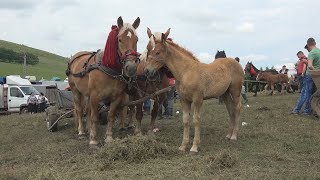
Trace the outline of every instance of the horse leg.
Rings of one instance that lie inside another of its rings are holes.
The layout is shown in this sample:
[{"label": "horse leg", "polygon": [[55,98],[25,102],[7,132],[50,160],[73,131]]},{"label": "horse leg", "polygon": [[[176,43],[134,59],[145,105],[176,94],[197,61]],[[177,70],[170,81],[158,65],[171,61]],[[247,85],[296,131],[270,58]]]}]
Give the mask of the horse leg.
[{"label": "horse leg", "polygon": [[240,111],[241,105],[241,101],[240,96],[236,95],[237,94],[231,95],[233,94],[230,93],[226,94],[225,99],[226,105],[230,118],[229,132],[227,136],[226,137],[231,140],[237,140],[237,136],[239,129]]},{"label": "horse leg", "polygon": [[78,135],[81,136],[85,135],[84,125],[83,120],[83,114],[84,98],[80,92],[78,91],[73,91],[74,97],[75,117],[76,128],[78,129]]},{"label": "horse leg", "polygon": [[[118,107],[121,102],[121,97],[120,97],[116,99],[110,103],[110,107],[108,115],[108,121],[106,133],[106,137],[105,142],[108,143],[112,141],[113,140],[112,136],[113,132],[112,133],[113,122],[114,122],[117,111],[119,108]],[[119,113],[121,114],[125,113],[122,110],[122,108],[120,108],[121,112]],[[127,116],[125,115],[123,116],[125,117]],[[124,111],[126,112],[125,109]],[[122,116],[124,115],[120,115]]]},{"label": "horse leg", "polygon": [[89,100],[90,106],[88,110],[89,110],[90,114],[90,139],[89,144],[92,145],[98,145],[98,142],[96,138],[96,133],[97,135],[96,128],[98,120],[98,105],[99,101],[96,95],[91,93],[90,96]]},{"label": "horse leg", "polygon": [[118,109],[120,121],[120,126],[119,131],[123,131],[125,130],[125,126],[124,124],[126,123],[124,123],[126,119],[128,111],[128,107],[127,106],[123,106],[125,107],[122,107]]},{"label": "horse leg", "polygon": [[228,113],[230,118],[229,125],[229,130],[227,135],[226,138],[231,139],[231,138],[233,131],[234,124],[231,123],[233,123],[232,119],[231,106],[231,98],[229,98],[227,97],[231,95],[227,92],[223,95],[223,97]]},{"label": "horse leg", "polygon": [[135,110],[135,106],[134,105],[129,107],[128,120],[128,129],[130,129],[134,127],[133,121],[133,117]]},{"label": "horse leg", "polygon": [[181,145],[178,150],[185,151],[186,147],[189,142],[189,131],[190,127],[189,124],[189,120],[191,108],[191,103],[186,100],[185,100],[181,98],[182,99],[180,99],[183,111],[183,126],[184,124],[183,139]]},{"label": "horse leg", "polygon": [[157,96],[155,102],[154,100],[153,108],[151,114],[151,119],[149,129],[149,133],[152,133],[154,128],[155,128],[155,121],[157,117],[159,110],[159,105],[163,103],[165,95],[164,97],[164,94],[160,94],[162,95]]},{"label": "horse leg", "polygon": [[275,84],[271,83],[271,94],[269,95],[274,95],[274,85]]},{"label": "horse leg", "polygon": [[190,151],[193,152],[197,153],[199,149],[200,145],[200,132],[201,124],[200,117],[201,109],[203,102],[203,98],[198,98],[196,102],[195,100],[193,103],[194,111],[193,117],[194,131],[194,136],[192,148],[191,147]]},{"label": "horse leg", "polygon": [[142,134],[141,129],[141,122],[143,117],[142,104],[143,103],[140,103],[136,105],[136,118],[137,122],[135,130],[135,134],[140,134],[140,135]]}]

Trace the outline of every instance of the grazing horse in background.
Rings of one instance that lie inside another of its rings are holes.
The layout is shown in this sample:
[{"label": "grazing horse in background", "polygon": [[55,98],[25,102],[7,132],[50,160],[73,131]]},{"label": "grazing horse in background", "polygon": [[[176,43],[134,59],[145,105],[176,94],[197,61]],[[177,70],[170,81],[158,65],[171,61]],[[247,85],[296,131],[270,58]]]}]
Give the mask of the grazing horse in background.
[{"label": "grazing horse in background", "polygon": [[259,72],[257,76],[257,81],[262,81],[260,80],[266,81],[270,88],[271,88],[271,92],[270,95],[273,95],[274,93],[274,85],[278,83],[281,85],[281,93],[282,95],[285,91],[284,92],[285,87],[289,88],[289,79],[287,75],[285,74],[272,74],[272,72]]},{"label": "grazing horse in background", "polygon": [[[76,53],[71,59],[68,65],[67,72],[69,84],[74,96],[75,116],[76,123],[80,137],[85,134],[85,130],[82,118],[84,110],[84,105],[87,103],[90,116],[90,138],[89,145],[95,145],[99,144],[96,138],[96,127],[98,119],[98,108],[99,102],[105,102],[110,105],[108,116],[108,122],[105,141],[108,142],[112,140],[112,125],[115,118],[116,110],[119,109],[122,113],[122,119],[126,114],[126,108],[120,106],[128,101],[128,96],[125,91],[127,84],[125,83],[125,79],[134,77],[139,62],[137,50],[137,43],[138,39],[136,31],[140,23],[140,17],[137,18],[132,25],[128,23],[124,23],[120,16],[117,21],[117,27],[114,26],[108,37],[103,57],[102,65],[96,64],[97,54],[95,53],[85,51]],[[113,60],[114,60],[115,64],[110,64],[110,68],[107,64]],[[86,97],[88,97],[88,102],[85,101]],[[103,66],[105,59],[105,63],[107,67]],[[95,65],[96,68],[89,69]]]},{"label": "grazing horse in background", "polygon": [[223,96],[230,118],[230,125],[227,139],[236,140],[239,129],[240,108],[241,106],[240,97],[242,85],[244,81],[244,74],[241,66],[235,59],[229,58],[221,58],[216,60],[209,64],[201,63],[192,53],[181,47],[173,42],[166,40],[171,30],[169,29],[164,33],[155,33],[149,41],[147,48],[149,52],[145,72],[147,76],[153,76],[160,67],[167,66],[174,76],[176,80],[176,87],[179,94],[181,103],[183,110],[183,121],[184,127],[182,145],[178,148],[184,152],[189,142],[189,119],[192,105],[194,110],[193,119],[195,129],[194,134],[193,144],[190,150],[191,152],[195,153],[199,151],[200,141],[200,112],[203,104],[203,100],[216,97]]}]

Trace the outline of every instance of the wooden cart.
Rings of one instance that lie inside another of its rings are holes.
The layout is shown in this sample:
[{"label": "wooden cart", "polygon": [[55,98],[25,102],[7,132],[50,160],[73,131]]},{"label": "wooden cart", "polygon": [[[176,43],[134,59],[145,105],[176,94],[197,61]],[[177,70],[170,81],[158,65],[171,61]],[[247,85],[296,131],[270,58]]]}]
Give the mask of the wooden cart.
[{"label": "wooden cart", "polygon": [[311,107],[314,113],[314,115],[316,115],[319,119],[320,115],[320,70],[311,70],[309,71],[312,77],[314,83],[317,89],[315,93],[312,95],[311,100]]}]

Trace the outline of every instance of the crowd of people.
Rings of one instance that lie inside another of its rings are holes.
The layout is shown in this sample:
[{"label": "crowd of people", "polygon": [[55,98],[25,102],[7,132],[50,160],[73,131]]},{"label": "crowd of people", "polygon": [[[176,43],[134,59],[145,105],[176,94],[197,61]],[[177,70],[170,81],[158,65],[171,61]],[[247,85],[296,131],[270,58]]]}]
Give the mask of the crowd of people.
[{"label": "crowd of people", "polygon": [[30,112],[32,114],[40,112],[44,112],[45,110],[47,101],[46,98],[42,92],[40,93],[38,97],[32,92],[27,101],[28,107],[28,112]]},{"label": "crowd of people", "polygon": [[[308,38],[307,43],[304,48],[309,52],[307,57],[306,57],[302,51],[297,52],[297,56],[299,59],[297,65],[297,72],[298,78],[302,88],[301,89],[301,93],[299,97],[296,105],[292,111],[289,113],[296,115],[311,115],[312,111],[311,110],[311,97],[312,95],[316,90],[314,83],[310,74],[310,70],[320,70],[320,49],[316,47],[316,42],[314,38]],[[301,110],[303,106],[304,104],[304,109],[302,112]]]}]

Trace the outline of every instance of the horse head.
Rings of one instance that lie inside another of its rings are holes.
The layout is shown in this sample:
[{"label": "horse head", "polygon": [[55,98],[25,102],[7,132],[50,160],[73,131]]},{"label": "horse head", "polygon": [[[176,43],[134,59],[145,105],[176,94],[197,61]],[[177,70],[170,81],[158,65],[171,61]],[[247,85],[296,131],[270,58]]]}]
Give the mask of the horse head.
[{"label": "horse head", "polygon": [[147,49],[145,50],[143,59],[146,63],[146,65],[144,71],[145,75],[149,78],[150,77],[154,77],[159,70],[164,67],[165,67],[165,62],[167,54],[166,42],[170,40],[167,40],[168,37],[170,32],[170,28],[164,33],[156,32],[152,34],[151,30],[147,27],[147,32],[149,39],[148,46],[147,44]]},{"label": "horse head", "polygon": [[118,53],[120,57],[120,61],[123,65],[123,72],[126,76],[131,77],[135,76],[137,67],[140,61],[138,57],[141,55],[137,52],[137,47],[138,37],[136,31],[140,23],[140,18],[138,17],[132,24],[128,23],[124,23],[121,16],[117,19],[117,24],[119,31],[117,38],[118,40]]},{"label": "horse head", "polygon": [[252,63],[248,61],[245,67],[245,71],[249,73],[252,65]]},{"label": "horse head", "polygon": [[217,52],[215,56],[215,59],[220,58],[226,58],[226,54],[224,50],[222,51],[217,50]]}]

